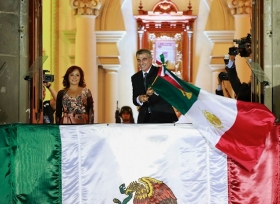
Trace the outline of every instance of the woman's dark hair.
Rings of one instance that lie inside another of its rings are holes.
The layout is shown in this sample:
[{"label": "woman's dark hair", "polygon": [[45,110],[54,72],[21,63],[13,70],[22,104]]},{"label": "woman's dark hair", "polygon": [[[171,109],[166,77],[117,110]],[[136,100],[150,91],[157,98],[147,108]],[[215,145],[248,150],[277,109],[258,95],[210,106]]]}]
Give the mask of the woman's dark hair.
[{"label": "woman's dark hair", "polygon": [[72,66],[68,68],[63,78],[63,85],[65,88],[69,88],[70,87],[70,83],[68,78],[71,73],[75,70],[77,69],[78,70],[80,74],[80,78],[79,85],[80,87],[84,87],[86,86],[84,78],[84,73],[81,67],[77,66]]}]

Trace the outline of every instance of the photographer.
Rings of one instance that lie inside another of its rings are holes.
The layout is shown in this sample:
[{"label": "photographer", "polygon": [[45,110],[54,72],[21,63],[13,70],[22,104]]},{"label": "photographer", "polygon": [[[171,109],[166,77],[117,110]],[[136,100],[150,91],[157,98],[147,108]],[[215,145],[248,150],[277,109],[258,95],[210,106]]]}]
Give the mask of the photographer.
[{"label": "photographer", "polygon": [[223,97],[222,83],[220,83],[224,80],[229,80],[230,83],[234,91],[236,96],[235,98],[238,100],[240,100],[250,102],[251,100],[251,82],[247,83],[241,83],[239,78],[237,74],[235,63],[235,55],[230,55],[226,68],[227,74],[223,72],[220,73],[218,78],[219,82],[218,89],[217,87],[216,94],[218,95],[222,95]]}]

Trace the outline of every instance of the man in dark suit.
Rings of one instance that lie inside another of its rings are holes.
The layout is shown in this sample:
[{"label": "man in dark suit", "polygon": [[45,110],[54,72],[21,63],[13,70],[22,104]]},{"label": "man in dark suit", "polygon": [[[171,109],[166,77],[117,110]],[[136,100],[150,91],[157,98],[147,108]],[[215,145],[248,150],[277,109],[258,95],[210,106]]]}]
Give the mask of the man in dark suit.
[{"label": "man in dark suit", "polygon": [[136,52],[137,63],[140,70],[135,74],[131,77],[133,90],[133,104],[139,107],[139,112],[138,116],[137,123],[173,123],[178,120],[173,108],[173,107],[162,98],[149,87],[155,79],[158,73],[158,67],[153,66],[152,63],[153,59],[150,51],[146,49],[141,49]]}]

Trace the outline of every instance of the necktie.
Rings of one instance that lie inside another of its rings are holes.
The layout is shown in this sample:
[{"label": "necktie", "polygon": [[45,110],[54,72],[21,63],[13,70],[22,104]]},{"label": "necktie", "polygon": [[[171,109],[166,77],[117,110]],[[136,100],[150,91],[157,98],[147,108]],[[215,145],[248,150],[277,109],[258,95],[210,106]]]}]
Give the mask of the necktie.
[{"label": "necktie", "polygon": [[[146,81],[147,77],[147,73],[148,75],[147,71],[145,74],[144,72],[144,82],[145,92],[147,89],[147,79]],[[148,108],[148,112],[151,113],[151,110],[149,106]]]},{"label": "necktie", "polygon": [[146,91],[147,89],[147,80],[146,82],[147,74],[149,73],[144,73],[144,86]]}]

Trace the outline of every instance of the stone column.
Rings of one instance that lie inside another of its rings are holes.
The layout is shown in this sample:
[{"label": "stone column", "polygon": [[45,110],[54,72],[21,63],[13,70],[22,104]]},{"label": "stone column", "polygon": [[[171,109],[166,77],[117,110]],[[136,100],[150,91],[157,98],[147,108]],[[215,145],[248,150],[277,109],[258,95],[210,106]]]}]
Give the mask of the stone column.
[{"label": "stone column", "polygon": [[141,30],[139,32],[138,30],[139,44],[139,49],[142,49],[143,41],[142,43],[143,38],[143,34],[144,32],[145,31]]},{"label": "stone column", "polygon": [[187,66],[188,72],[187,74],[188,78],[186,80],[190,82],[191,80],[192,82],[191,74],[192,76],[191,70],[192,66],[191,66],[193,62],[192,61],[193,57],[192,56],[192,52],[193,48],[192,50],[193,45],[192,40],[193,35],[193,31],[187,30],[188,40],[188,49],[187,47],[188,52],[187,54],[188,62]]},{"label": "stone column", "polygon": [[[212,82],[211,92],[214,93],[215,93],[215,92],[217,88],[219,83],[218,82],[218,76],[220,73],[225,71],[225,66],[222,64],[210,64],[210,69],[212,72],[212,80],[213,84]],[[223,86],[222,84],[222,88],[226,88]]]},{"label": "stone column", "polygon": [[[234,39],[239,39],[247,36],[248,33],[250,33],[251,26],[250,22],[252,9],[251,4],[252,6],[252,1],[250,0],[227,0],[228,6],[230,9],[231,13],[234,17],[235,21],[235,30]],[[241,82],[245,82],[247,83],[250,81],[251,71],[250,67],[248,66],[246,62],[246,58],[242,58],[239,54],[236,58],[236,62],[235,63],[237,68],[237,72]]]},{"label": "stone column", "polygon": [[116,107],[113,105],[111,104],[116,104],[116,103],[118,99],[118,72],[120,68],[120,65],[102,65],[102,67],[106,70],[105,79],[105,83],[106,85],[105,90],[106,88],[104,95],[105,93],[105,107],[106,107],[104,111],[105,119],[105,123],[115,123],[115,115]]},{"label": "stone column", "polygon": [[97,105],[98,97],[98,68],[96,58],[96,46],[95,25],[95,18],[98,16],[101,5],[101,0],[71,0],[70,4],[74,11],[74,15],[76,15],[76,23],[75,56],[75,65],[80,66],[84,71],[85,77],[85,81],[88,87],[91,91],[93,95],[94,103],[95,109],[94,107],[95,115],[95,122],[98,122],[97,119],[98,114],[97,110],[98,103]]},{"label": "stone column", "polygon": [[[230,30],[226,30],[222,31],[218,30],[216,31],[205,31],[204,33],[213,44],[213,47],[211,56],[211,60],[209,66],[210,69],[212,73],[212,82],[211,93],[215,93],[218,83],[218,74],[221,72],[225,72],[225,68],[224,57],[225,53],[224,50],[228,50],[229,47],[232,46],[232,42],[235,31]],[[226,80],[223,84],[223,89],[225,88],[224,84],[230,93],[231,97],[232,96],[234,95],[231,87],[232,86]]]}]

